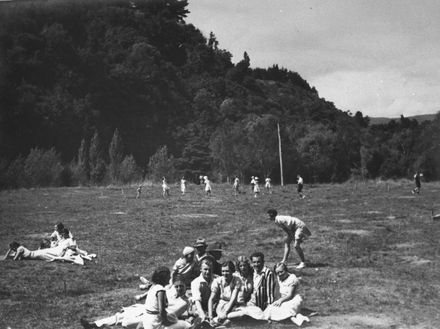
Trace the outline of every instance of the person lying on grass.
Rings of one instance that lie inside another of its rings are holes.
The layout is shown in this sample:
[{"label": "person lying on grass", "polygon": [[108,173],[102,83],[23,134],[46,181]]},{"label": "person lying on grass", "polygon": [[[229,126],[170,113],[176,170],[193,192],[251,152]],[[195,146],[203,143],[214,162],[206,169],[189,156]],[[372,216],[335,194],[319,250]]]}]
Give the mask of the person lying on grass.
[{"label": "person lying on grass", "polygon": [[10,243],[10,249],[5,258],[13,257],[14,260],[37,260],[54,261],[58,257],[62,257],[65,253],[68,248],[74,245],[73,240],[69,238],[69,231],[65,229],[63,232],[64,236],[64,239],[60,241],[56,247],[35,250],[31,251],[22,245],[16,242]]},{"label": "person lying on grass", "polygon": [[275,272],[278,279],[278,282],[280,298],[267,307],[264,313],[266,320],[281,321],[290,318],[293,323],[301,327],[304,321],[310,322],[309,318],[299,313],[303,300],[297,291],[299,285],[299,281],[297,277],[287,271],[287,267],[285,263],[278,263],[275,267]]},{"label": "person lying on grass", "polygon": [[66,261],[75,262],[79,263],[80,261],[75,259],[74,255],[79,253],[83,257],[87,259],[91,260],[92,257],[96,257],[96,255],[89,255],[84,251],[76,247],[76,242],[70,237],[70,233],[68,229],[64,228],[63,233],[63,238],[56,247],[34,250],[32,251],[23,246],[16,242],[10,244],[8,253],[6,254],[4,259],[12,257],[15,260],[31,260],[60,261]]},{"label": "person lying on grass", "polygon": [[297,267],[297,269],[301,269],[306,267],[304,254],[300,244],[312,234],[303,221],[295,217],[289,216],[283,216],[279,215],[275,209],[270,209],[266,212],[269,216],[268,219],[275,222],[274,223],[282,229],[287,234],[284,245],[284,253],[283,258],[281,262],[286,263],[290,252],[290,245],[293,240],[294,243],[294,247],[301,261]]},{"label": "person lying on grass", "polygon": [[[211,325],[224,324],[227,322],[228,314],[234,311],[237,304],[237,296],[242,287],[242,283],[241,279],[233,275],[235,271],[235,264],[231,261],[226,261],[221,268],[222,274],[223,275],[214,279],[211,286],[211,294],[208,303],[208,320],[211,320]],[[214,311],[214,305],[218,300],[217,306]],[[214,316],[215,312],[217,316]]]},{"label": "person lying on grass", "polygon": [[[173,284],[165,289],[166,300],[168,304],[166,310],[169,318],[173,324],[167,328],[179,329],[177,328],[186,329],[191,327],[190,321],[193,319],[189,316],[188,321],[179,320],[185,315],[188,315],[189,301],[188,297],[185,295],[186,287],[183,278],[178,275],[173,279]],[[122,327],[131,328],[135,328],[142,322],[143,318],[146,314],[146,305],[144,304],[138,303],[124,308],[119,312],[109,317],[93,321],[83,318],[80,321],[83,327],[87,329],[94,328],[99,328],[105,326],[121,325]]]}]

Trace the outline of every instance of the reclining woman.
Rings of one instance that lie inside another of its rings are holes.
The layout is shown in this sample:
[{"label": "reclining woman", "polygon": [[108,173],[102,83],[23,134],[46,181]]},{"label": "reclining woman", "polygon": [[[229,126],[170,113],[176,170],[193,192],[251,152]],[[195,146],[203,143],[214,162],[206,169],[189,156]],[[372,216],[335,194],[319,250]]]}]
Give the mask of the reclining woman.
[{"label": "reclining woman", "polygon": [[59,242],[57,246],[52,248],[40,249],[31,251],[22,245],[16,242],[12,242],[9,246],[9,250],[5,256],[5,260],[7,258],[13,257],[14,260],[39,260],[52,261],[57,260],[57,258],[63,257],[66,252],[68,248],[76,246],[73,240],[69,238],[69,232],[66,228],[63,233],[65,238]]},{"label": "reclining woman", "polygon": [[11,243],[9,247],[10,247],[4,259],[12,257],[15,260],[34,260],[57,261],[65,261],[83,265],[84,263],[83,258],[89,260],[97,256],[94,254],[89,254],[85,251],[78,248],[75,241],[71,237],[69,230],[65,228],[62,233],[62,238],[55,247],[34,250],[30,250],[16,242]]},{"label": "reclining woman", "polygon": [[280,298],[272,303],[265,309],[264,313],[267,320],[280,321],[290,318],[293,323],[301,327],[304,321],[310,322],[309,318],[299,313],[303,300],[301,296],[297,292],[299,281],[297,277],[287,271],[287,267],[285,263],[278,263],[275,267],[275,272],[278,279]]},{"label": "reclining woman", "polygon": [[[173,285],[166,290],[166,300],[168,301],[168,305],[166,309],[169,318],[177,322],[170,327],[177,329],[177,328],[186,329],[192,325],[189,322],[177,320],[189,309],[189,300],[185,294],[186,290],[185,284],[183,278],[177,274],[173,281]],[[146,313],[146,308],[144,304],[138,303],[124,308],[119,312],[109,317],[92,322],[84,318],[80,320],[83,327],[87,329],[94,328],[99,328],[104,326],[119,325],[126,328],[136,328],[141,322]]]}]

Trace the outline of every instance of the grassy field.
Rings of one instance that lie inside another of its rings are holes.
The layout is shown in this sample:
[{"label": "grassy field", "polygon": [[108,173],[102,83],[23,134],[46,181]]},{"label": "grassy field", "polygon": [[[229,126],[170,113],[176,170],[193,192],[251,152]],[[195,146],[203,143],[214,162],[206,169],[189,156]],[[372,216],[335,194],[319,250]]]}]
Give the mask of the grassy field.
[{"label": "grassy field", "polygon": [[[149,275],[157,265],[172,266],[185,245],[192,245],[196,238],[205,237],[208,242],[221,241],[225,246],[224,259],[234,259],[240,255],[249,255],[254,251],[263,251],[270,266],[281,260],[283,247],[283,232],[266,219],[265,210],[271,207],[278,209],[280,214],[289,214],[303,219],[312,231],[312,236],[303,246],[310,267],[296,272],[301,279],[300,293],[305,297],[305,307],[319,312],[307,328],[440,328],[440,221],[432,221],[431,208],[440,212],[440,183],[424,183],[420,196],[411,194],[412,183],[408,181],[392,182],[305,186],[306,199],[297,198],[294,186],[276,187],[273,194],[254,199],[249,191],[235,198],[229,185],[213,185],[213,196],[206,199],[199,186],[189,184],[187,196],[181,197],[176,186],[171,189],[171,198],[163,199],[159,185],[145,188],[140,199],[135,199],[136,188],[65,188],[0,191],[0,246],[2,254],[7,251],[8,243],[15,240],[35,250],[43,234],[50,233],[55,223],[61,221],[73,231],[80,248],[98,254],[97,262],[87,262],[86,266],[38,261],[0,261],[0,328],[80,328],[79,317],[98,318],[109,315],[134,302],[133,296],[138,293],[138,275]],[[236,328],[267,327],[276,329],[294,327],[293,323],[253,324],[240,322],[231,326]],[[292,269],[298,259],[293,249],[289,265]]]}]

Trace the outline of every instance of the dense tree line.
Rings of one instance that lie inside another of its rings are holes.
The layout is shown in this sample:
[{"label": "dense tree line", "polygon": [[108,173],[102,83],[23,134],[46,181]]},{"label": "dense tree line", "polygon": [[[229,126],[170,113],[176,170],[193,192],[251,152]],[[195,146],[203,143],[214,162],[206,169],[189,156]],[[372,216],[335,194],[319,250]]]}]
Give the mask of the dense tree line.
[{"label": "dense tree line", "polygon": [[[380,126],[369,126],[367,118],[338,110],[333,104],[319,97],[318,92],[296,73],[274,65],[268,69],[251,68],[251,57],[245,52],[242,60],[233,65],[230,52],[220,48],[213,32],[207,38],[194,26],[183,21],[188,13],[186,0],[110,0],[27,1],[0,3],[0,184],[4,187],[43,185],[60,185],[134,181],[146,176],[156,177],[166,168],[174,176],[185,174],[190,179],[195,179],[201,172],[222,180],[238,173],[241,177],[270,175],[279,182],[277,124],[280,124],[286,182],[292,182],[298,172],[308,181],[325,182],[340,182],[350,178],[407,177],[416,169],[423,169],[428,179],[439,179],[439,115],[434,122],[420,124],[405,118]],[[52,174],[51,179],[38,176],[34,170],[49,162]]]}]

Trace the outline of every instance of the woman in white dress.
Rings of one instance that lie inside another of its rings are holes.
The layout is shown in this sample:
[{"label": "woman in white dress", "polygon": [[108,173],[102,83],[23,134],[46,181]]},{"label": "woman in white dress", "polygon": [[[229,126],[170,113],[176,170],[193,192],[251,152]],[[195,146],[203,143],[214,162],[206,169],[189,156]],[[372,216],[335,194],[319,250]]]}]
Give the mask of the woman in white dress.
[{"label": "woman in white dress", "polygon": [[260,194],[259,179],[258,177],[254,177],[254,191],[253,189],[254,194],[254,198],[257,198],[259,195]]},{"label": "woman in white dress", "polygon": [[186,192],[186,182],[185,177],[182,177],[181,180],[181,193],[183,196]]},{"label": "woman in white dress", "polygon": [[[183,280],[180,276],[176,276],[173,282],[173,285],[166,288],[166,298],[168,302],[167,313],[168,311],[168,317],[173,321],[177,321],[169,328],[178,329],[186,329],[192,326],[190,323],[185,321],[176,320],[189,309],[189,298],[185,295],[186,291],[186,287]],[[119,312],[109,317],[94,321],[90,321],[84,318],[80,320],[82,325],[85,329],[98,328],[105,326],[120,325],[126,328],[136,328],[142,321],[145,314],[145,305],[138,303],[124,308]]]},{"label": "woman in white dress", "polygon": [[162,181],[163,197],[165,197],[169,196],[169,189],[170,189],[168,185],[165,177],[163,177]]},{"label": "woman in white dress", "polygon": [[265,182],[265,188],[267,193],[272,194],[272,188],[271,179],[270,177],[266,177]]},{"label": "woman in white dress", "polygon": [[275,266],[275,270],[278,280],[280,298],[267,307],[264,313],[267,320],[280,321],[290,318],[292,322],[301,327],[304,321],[310,322],[309,318],[299,313],[303,301],[302,297],[298,294],[297,289],[299,284],[299,280],[295,275],[288,272],[287,267],[285,263],[280,263]]},{"label": "woman in white dress", "polygon": [[207,196],[210,196],[212,191],[211,184],[211,183],[207,176],[204,176],[205,192]]}]

